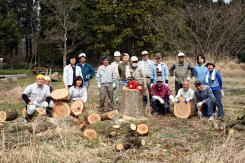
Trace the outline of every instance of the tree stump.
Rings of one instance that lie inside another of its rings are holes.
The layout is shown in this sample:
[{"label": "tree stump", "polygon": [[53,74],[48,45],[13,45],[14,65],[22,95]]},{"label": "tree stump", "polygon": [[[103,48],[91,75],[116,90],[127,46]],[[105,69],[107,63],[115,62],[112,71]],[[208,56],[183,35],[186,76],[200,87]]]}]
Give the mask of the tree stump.
[{"label": "tree stump", "polygon": [[136,130],[139,135],[144,135],[148,134],[149,129],[148,126],[149,125],[144,124],[140,124],[138,125],[137,126],[137,130]]},{"label": "tree stump", "polygon": [[186,119],[188,118],[195,113],[195,105],[193,101],[191,101],[187,103],[183,102],[185,101],[185,98],[184,97],[180,97],[179,99],[180,101],[179,103],[175,103],[174,106],[174,115],[179,118]]},{"label": "tree stump", "polygon": [[124,87],[122,91],[122,95],[121,102],[120,110],[122,113],[122,114],[130,116],[134,118],[141,119],[147,118],[145,116],[145,108],[143,104],[143,95],[141,91],[140,90],[132,89],[127,88],[129,87]]},{"label": "tree stump", "polygon": [[83,101],[79,100],[75,100],[77,101],[73,101],[71,105],[71,112],[76,116],[80,116],[78,115],[82,114],[84,106],[83,103]]},{"label": "tree stump", "polygon": [[11,110],[7,111],[0,111],[0,122],[9,121],[16,119],[18,116],[18,112],[15,110]]},{"label": "tree stump", "polygon": [[59,89],[55,90],[51,93],[51,97],[55,100],[57,101],[60,100],[69,100],[70,98],[69,92],[68,89],[64,88],[63,89]]},{"label": "tree stump", "polygon": [[70,108],[68,104],[64,102],[58,101],[60,102],[55,102],[52,110],[52,116],[55,117],[64,117],[69,116],[71,111],[70,112]]}]

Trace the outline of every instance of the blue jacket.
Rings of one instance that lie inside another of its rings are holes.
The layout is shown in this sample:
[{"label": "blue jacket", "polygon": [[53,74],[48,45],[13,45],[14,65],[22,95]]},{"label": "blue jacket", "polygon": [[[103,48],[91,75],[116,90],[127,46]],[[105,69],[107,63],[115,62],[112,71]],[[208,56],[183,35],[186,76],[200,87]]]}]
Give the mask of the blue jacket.
[{"label": "blue jacket", "polygon": [[196,80],[200,80],[202,83],[202,84],[206,85],[209,83],[206,83],[206,76],[208,72],[208,70],[206,66],[198,65],[197,64],[194,68],[194,75]]},{"label": "blue jacket", "polygon": [[88,81],[92,79],[93,78],[95,74],[94,70],[90,64],[86,63],[84,63],[84,67],[81,63],[78,63],[77,66],[79,66],[81,68],[84,81]]},{"label": "blue jacket", "polygon": [[208,74],[209,72],[208,84],[211,88],[213,90],[218,90],[222,89],[222,79],[220,73],[216,71],[215,78],[215,80],[211,80],[211,75],[213,71],[209,71]]},{"label": "blue jacket", "polygon": [[[169,73],[167,65],[163,63],[161,63],[162,69],[161,74],[162,72],[162,76],[163,82],[167,84],[168,82],[168,73]],[[154,64],[151,69],[151,79],[153,84],[156,84],[157,76],[157,64]]]}]

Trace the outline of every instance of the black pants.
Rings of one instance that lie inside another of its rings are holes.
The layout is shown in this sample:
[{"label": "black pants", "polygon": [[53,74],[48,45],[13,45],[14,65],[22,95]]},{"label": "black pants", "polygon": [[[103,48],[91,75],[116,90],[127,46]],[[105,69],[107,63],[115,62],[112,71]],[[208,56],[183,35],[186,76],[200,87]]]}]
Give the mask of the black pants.
[{"label": "black pants", "polygon": [[181,88],[183,88],[183,84],[180,82],[175,81],[175,86],[176,96],[178,94],[178,90]]},{"label": "black pants", "polygon": [[161,104],[160,101],[153,98],[151,101],[151,105],[153,109],[153,113],[155,113],[164,114],[169,113],[170,107],[170,103],[168,102],[163,103],[165,104]]}]

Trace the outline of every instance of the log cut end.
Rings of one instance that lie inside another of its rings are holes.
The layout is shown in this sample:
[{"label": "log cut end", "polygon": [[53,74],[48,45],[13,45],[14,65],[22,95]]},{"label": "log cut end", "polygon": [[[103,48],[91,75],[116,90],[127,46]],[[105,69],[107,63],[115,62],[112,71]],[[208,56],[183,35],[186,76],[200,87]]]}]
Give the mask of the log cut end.
[{"label": "log cut end", "polygon": [[87,118],[88,123],[91,124],[101,121],[101,119],[100,115],[96,113],[91,113],[93,114],[90,114]]},{"label": "log cut end", "polygon": [[69,93],[68,89],[64,88],[63,89],[59,89],[55,90],[51,93],[51,97],[55,100],[67,100],[71,97],[69,97]]},{"label": "log cut end", "polygon": [[82,114],[84,106],[83,102],[81,100],[77,100],[73,102],[72,102],[71,106],[71,110],[74,115],[77,116],[81,114]]},{"label": "log cut end", "polygon": [[68,104],[64,102],[60,102],[62,101],[58,102],[55,102],[52,110],[52,116],[55,117],[64,117],[69,116],[71,111],[70,112],[70,108]]},{"label": "log cut end", "polygon": [[138,125],[137,126],[137,133],[140,135],[146,135],[147,134],[149,130],[147,125],[145,124],[140,124]]},{"label": "log cut end", "polygon": [[97,137],[97,132],[93,129],[88,128],[90,129],[85,129],[83,132],[83,136],[88,138],[90,140],[95,140]]},{"label": "log cut end", "polygon": [[14,110],[10,110],[12,111],[0,111],[0,122],[9,121],[16,119],[18,116],[18,112]]}]

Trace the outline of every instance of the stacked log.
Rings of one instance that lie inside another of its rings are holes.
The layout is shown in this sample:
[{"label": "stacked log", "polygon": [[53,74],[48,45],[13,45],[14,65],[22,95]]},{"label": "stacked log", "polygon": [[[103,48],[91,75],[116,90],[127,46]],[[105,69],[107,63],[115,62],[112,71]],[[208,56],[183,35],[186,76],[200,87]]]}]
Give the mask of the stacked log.
[{"label": "stacked log", "polygon": [[18,112],[15,110],[8,110],[6,111],[0,111],[0,122],[9,121],[11,121],[17,118],[18,116]]}]

